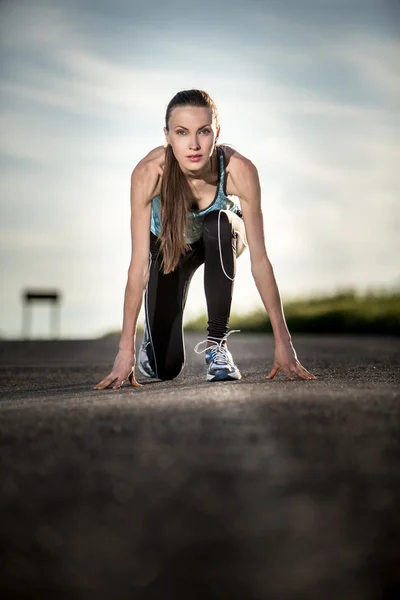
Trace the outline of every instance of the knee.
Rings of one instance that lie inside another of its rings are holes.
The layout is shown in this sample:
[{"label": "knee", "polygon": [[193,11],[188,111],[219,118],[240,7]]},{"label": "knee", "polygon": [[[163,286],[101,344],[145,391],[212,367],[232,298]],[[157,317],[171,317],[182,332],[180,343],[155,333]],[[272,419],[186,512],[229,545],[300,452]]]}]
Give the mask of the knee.
[{"label": "knee", "polygon": [[218,241],[218,239],[232,238],[233,232],[231,223],[225,211],[214,210],[206,215],[203,222],[203,239],[205,243]]},{"label": "knee", "polygon": [[164,381],[171,380],[175,378],[180,374],[184,366],[181,362],[181,364],[172,365],[168,366],[164,365],[159,366],[157,370],[157,378]]},{"label": "knee", "polygon": [[185,360],[183,353],[170,353],[158,357],[157,363],[155,371],[158,379],[165,380],[171,380],[177,377],[181,372],[184,366]]}]

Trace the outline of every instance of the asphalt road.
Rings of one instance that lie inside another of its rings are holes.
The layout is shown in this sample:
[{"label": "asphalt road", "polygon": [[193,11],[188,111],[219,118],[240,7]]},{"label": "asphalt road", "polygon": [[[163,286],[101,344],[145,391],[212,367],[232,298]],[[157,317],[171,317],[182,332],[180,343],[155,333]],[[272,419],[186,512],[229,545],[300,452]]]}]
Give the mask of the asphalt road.
[{"label": "asphalt road", "polygon": [[292,336],[300,362],[319,378],[315,381],[289,380],[281,373],[271,382],[262,378],[272,369],[273,337],[239,334],[230,337],[229,346],[244,378],[237,382],[206,383],[203,355],[194,355],[193,348],[202,336],[187,334],[187,365],[178,379],[168,382],[150,381],[137,374],[144,387],[97,391],[91,389],[111,368],[118,342],[116,338],[88,341],[0,342],[0,598],[122,598],[155,599],[390,600],[400,597],[400,391],[400,344],[398,338]]}]

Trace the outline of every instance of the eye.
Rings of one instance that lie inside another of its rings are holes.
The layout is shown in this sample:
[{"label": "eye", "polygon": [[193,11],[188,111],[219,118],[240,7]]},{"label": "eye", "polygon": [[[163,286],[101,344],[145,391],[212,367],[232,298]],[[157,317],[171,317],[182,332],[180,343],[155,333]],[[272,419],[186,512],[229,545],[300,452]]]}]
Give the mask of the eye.
[{"label": "eye", "polygon": [[[202,128],[201,132],[208,134],[212,132],[208,129],[203,129]],[[176,131],[177,135],[180,135],[181,133],[185,134],[185,131],[183,130],[178,130]]]}]

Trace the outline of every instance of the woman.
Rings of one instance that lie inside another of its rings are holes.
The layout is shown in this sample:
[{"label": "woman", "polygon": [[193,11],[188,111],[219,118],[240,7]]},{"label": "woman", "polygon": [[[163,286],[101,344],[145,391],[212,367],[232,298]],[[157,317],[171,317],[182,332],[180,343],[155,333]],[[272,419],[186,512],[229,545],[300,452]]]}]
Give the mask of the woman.
[{"label": "woman", "polygon": [[298,362],[285,320],[272,266],[267,256],[264,238],[260,187],[257,169],[250,160],[228,146],[217,145],[220,129],[216,105],[205,91],[193,89],[181,91],[173,97],[167,108],[164,131],[167,145],[155,148],[137,164],[131,175],[131,223],[132,251],[125,294],[123,324],[118,353],[111,373],[96,385],[94,389],[119,388],[128,377],[133,387],[140,386],[134,375],[137,320],[144,296],[145,300],[145,334],[138,355],[138,368],[144,376],[165,380],[174,378],[182,371],[185,359],[182,320],[190,281],[197,268],[204,263],[204,284],[208,314],[208,337],[195,347],[197,353],[205,352],[208,381],[237,380],[241,375],[227,347],[228,327],[237,257],[249,246],[252,274],[270,319],[275,339],[275,353],[273,367],[266,379],[272,379],[280,369],[292,380],[295,373],[300,379],[317,379]]}]

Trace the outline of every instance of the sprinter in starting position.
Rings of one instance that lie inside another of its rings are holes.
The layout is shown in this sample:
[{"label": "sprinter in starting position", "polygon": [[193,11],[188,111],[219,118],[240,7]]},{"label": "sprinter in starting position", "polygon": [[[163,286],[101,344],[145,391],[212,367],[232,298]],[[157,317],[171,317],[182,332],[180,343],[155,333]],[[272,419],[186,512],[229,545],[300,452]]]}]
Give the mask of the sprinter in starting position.
[{"label": "sprinter in starting position", "polygon": [[132,251],[125,294],[123,324],[118,352],[111,373],[96,385],[94,389],[119,388],[128,377],[132,387],[140,386],[135,377],[137,319],[145,296],[145,320],[144,337],[138,353],[138,369],[144,376],[168,381],[178,376],[184,365],[183,313],[191,279],[197,268],[204,263],[204,286],[208,315],[207,339],[197,344],[194,351],[205,354],[207,381],[237,380],[242,377],[227,347],[227,338],[232,332],[228,327],[237,259],[248,246],[250,254],[252,275],[271,322],[275,343],[275,353],[272,369],[266,379],[272,379],[281,370],[292,380],[296,374],[300,379],[317,379],[298,361],[285,320],[281,301],[272,266],[265,248],[260,186],[257,169],[251,161],[227,145],[217,145],[220,130],[217,108],[210,96],[202,90],[193,89],[178,92],[168,104],[164,129],[166,144],[156,148],[139,161],[131,175],[131,219]]}]

